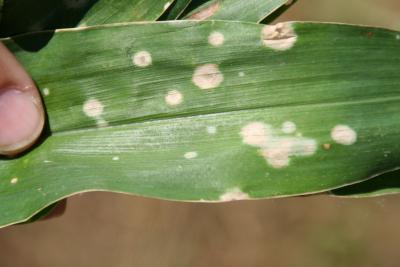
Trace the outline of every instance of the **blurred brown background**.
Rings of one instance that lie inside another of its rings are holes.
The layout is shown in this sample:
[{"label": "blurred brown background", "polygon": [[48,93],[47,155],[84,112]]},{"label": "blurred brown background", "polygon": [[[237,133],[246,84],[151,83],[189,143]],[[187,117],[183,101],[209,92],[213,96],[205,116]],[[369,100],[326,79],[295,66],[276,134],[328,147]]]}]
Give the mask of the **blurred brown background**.
[{"label": "blurred brown background", "polygon": [[[10,227],[0,230],[0,267],[107,266],[152,266],[178,267],[183,266],[254,267],[258,266],[325,267],[368,267],[372,266],[397,267],[400,262],[400,232],[398,228],[400,223],[400,195],[368,199],[340,199],[322,196],[217,204],[178,203],[107,193],[89,193],[70,198],[66,212],[61,218],[24,225]],[[279,20],[297,20],[343,22],[379,26],[400,30],[400,0],[300,0]]]}]

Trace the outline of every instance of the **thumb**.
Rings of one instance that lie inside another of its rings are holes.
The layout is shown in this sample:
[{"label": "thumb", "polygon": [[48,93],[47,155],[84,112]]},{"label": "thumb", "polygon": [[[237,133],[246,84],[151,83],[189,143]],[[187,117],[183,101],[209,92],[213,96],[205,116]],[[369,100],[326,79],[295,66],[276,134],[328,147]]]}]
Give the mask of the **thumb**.
[{"label": "thumb", "polygon": [[0,41],[0,154],[12,156],[30,147],[36,140],[39,136],[43,128],[44,122],[44,112],[40,96],[34,83],[30,77],[16,59]]}]

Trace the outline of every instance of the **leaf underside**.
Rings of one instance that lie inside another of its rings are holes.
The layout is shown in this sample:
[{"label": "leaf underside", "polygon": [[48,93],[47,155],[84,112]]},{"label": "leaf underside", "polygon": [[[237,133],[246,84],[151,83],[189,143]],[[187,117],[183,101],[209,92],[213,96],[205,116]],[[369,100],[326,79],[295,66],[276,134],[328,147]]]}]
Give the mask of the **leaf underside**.
[{"label": "leaf underside", "polygon": [[400,171],[393,171],[365,181],[352,185],[337,189],[332,191],[333,194],[337,196],[348,197],[373,197],[391,194],[395,194],[400,193]]},{"label": "leaf underside", "polygon": [[205,3],[186,15],[186,19],[191,19],[202,20],[206,19],[221,20],[230,20],[254,22],[258,22],[262,20],[275,11],[280,7],[285,5],[288,1],[286,0],[249,0],[245,1],[241,0],[212,0]]},{"label": "leaf underside", "polygon": [[164,17],[164,14],[162,20],[174,20],[179,18],[180,16],[190,4],[193,1],[191,0],[177,0],[172,3],[170,9],[171,10],[168,10]]},{"label": "leaf underside", "polygon": [[[265,26],[251,23],[215,21],[177,21],[160,23],[133,23],[57,31],[45,47],[34,53],[26,51],[18,45],[37,38],[39,34],[29,34],[4,41],[31,74],[43,93],[51,135],[37,148],[17,159],[0,161],[0,226],[25,220],[42,208],[67,196],[85,191],[104,190],[174,200],[197,201],[219,201],[276,197],[314,193],[357,182],[398,167],[400,149],[398,124],[400,80],[397,70],[400,64],[400,44],[395,31],[344,25],[309,23],[285,24],[294,30],[294,35],[279,42],[293,41],[293,47],[284,51],[271,48],[261,33]],[[352,131],[338,136],[345,139],[356,135],[356,140],[346,145],[334,140],[332,130],[343,125]],[[223,36],[223,44],[215,45],[210,37],[215,31]],[[194,75],[204,65],[213,71],[202,76]],[[200,89],[207,84],[217,84],[214,88]]]},{"label": "leaf underside", "polygon": [[154,0],[150,1],[136,0],[113,0],[111,6],[108,1],[100,0],[87,13],[80,23],[80,25],[97,25],[121,22],[141,21],[146,20],[155,20],[159,18],[172,3],[174,1],[168,0]]}]

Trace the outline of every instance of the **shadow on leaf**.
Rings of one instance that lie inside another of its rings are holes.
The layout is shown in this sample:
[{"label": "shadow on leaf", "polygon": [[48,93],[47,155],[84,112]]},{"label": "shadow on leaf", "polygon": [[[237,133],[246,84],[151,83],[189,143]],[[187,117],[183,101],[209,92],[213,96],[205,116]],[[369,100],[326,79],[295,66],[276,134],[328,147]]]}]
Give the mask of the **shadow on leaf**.
[{"label": "shadow on leaf", "polygon": [[[26,0],[11,0],[4,3],[2,14],[2,19],[0,22],[0,38],[7,37],[32,32],[38,32],[46,30],[52,30],[60,28],[69,28],[77,26],[80,21],[89,10],[98,0],[40,0],[36,1]],[[49,42],[53,35],[53,31],[47,31],[33,37],[31,35],[28,42],[24,37],[14,41],[25,50],[34,52],[40,50]]]}]

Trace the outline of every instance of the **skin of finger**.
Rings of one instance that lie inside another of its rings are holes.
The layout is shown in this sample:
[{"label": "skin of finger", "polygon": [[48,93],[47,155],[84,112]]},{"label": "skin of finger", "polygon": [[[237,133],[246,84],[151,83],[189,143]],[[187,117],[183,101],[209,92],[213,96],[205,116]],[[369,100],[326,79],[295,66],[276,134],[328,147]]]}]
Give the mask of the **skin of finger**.
[{"label": "skin of finger", "polygon": [[[32,139],[27,141],[23,146],[15,150],[7,152],[7,155],[11,156],[23,151],[33,144],[39,136],[44,124],[44,113],[41,98],[37,89],[32,79],[17,60],[0,41],[0,90],[7,90],[10,88],[16,89],[33,97],[33,100],[38,108],[41,118],[41,125],[38,125],[38,131],[32,135]],[[58,203],[54,210],[48,215],[41,220],[46,220],[61,216],[65,212],[67,203],[66,198]]]},{"label": "skin of finger", "polygon": [[1,149],[1,153],[9,156],[13,156],[29,148],[37,139],[42,131],[44,124],[44,114],[43,107],[40,95],[32,79],[10,51],[0,42],[0,93],[11,88],[19,91],[31,97],[33,102],[37,108],[40,117],[40,121],[30,137],[19,144],[6,147]]}]

